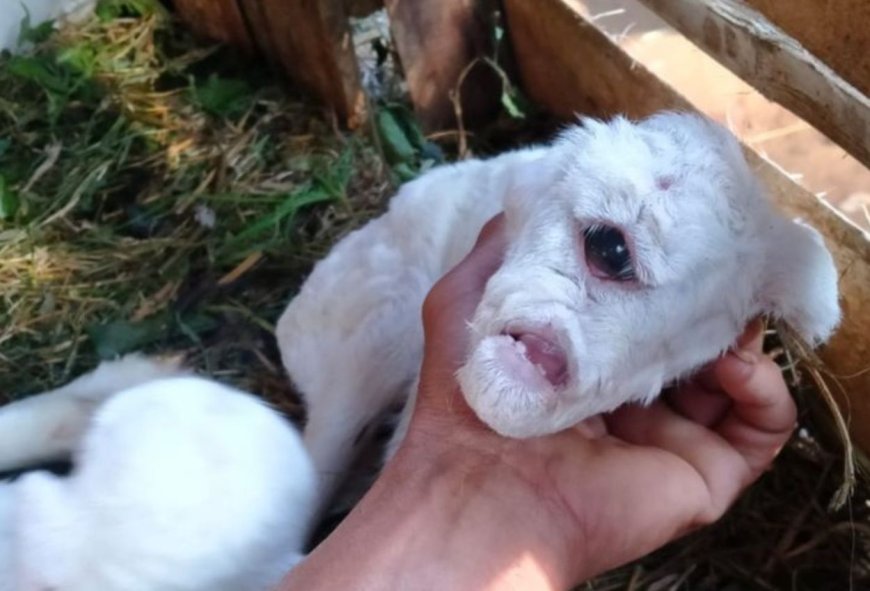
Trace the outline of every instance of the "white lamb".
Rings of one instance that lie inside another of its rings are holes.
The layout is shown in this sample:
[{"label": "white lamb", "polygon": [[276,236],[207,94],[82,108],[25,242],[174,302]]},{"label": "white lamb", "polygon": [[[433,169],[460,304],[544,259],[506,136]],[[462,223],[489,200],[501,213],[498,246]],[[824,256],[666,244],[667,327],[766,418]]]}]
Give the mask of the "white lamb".
[{"label": "white lamb", "polygon": [[469,403],[485,423],[506,436],[527,437],[554,432],[627,402],[650,402],[665,384],[688,374],[729,347],[750,318],[762,312],[783,318],[813,344],[826,340],[838,322],[837,277],[831,257],[815,230],[779,217],[765,200],[732,136],[700,116],[668,113],[635,124],[619,117],[609,123],[587,120],[566,130],[554,144],[439,168],[402,188],[386,214],[345,238],[316,268],[278,323],[278,338],[286,368],[308,402],[308,422],[304,436],[314,467],[294,431],[260,403],[236,391],[136,357],[109,364],[59,390],[0,409],[0,471],[74,452],[79,465],[67,480],[37,472],[0,487],[0,591],[128,591],[266,590],[300,558],[303,540],[378,416],[398,401],[407,403],[391,449],[402,439],[412,407],[423,344],[420,307],[431,285],[468,252],[485,221],[504,210],[510,243],[504,263],[489,282],[470,327],[473,343],[458,379]]},{"label": "white lamb", "polygon": [[827,339],[839,321],[836,268],[817,231],[779,216],[768,202],[732,135],[713,122],[693,114],[662,113],[635,124],[622,117],[606,122],[587,119],[565,130],[554,143],[436,169],[401,188],[386,214],[346,237],[317,265],[278,323],[277,335],[286,369],[307,402],[308,422],[303,436],[321,479],[320,502],[327,500],[355,455],[361,432],[388,406],[409,400],[391,449],[401,440],[412,408],[423,343],[420,307],[430,287],[468,252],[483,224],[498,212],[505,212],[509,245],[503,265],[490,280],[470,326],[472,344],[458,378],[467,402],[484,422],[503,435],[524,438],[552,433],[629,402],[650,403],[666,384],[687,375],[726,350],[751,318],[762,313],[782,318],[814,345]]},{"label": "white lamb", "polygon": [[300,558],[314,508],[315,474],[296,431],[257,398],[216,383],[183,373],[176,365],[130,356],[102,366],[59,390],[11,404],[0,410],[0,470],[74,454],[74,470],[67,478],[33,471],[10,483],[0,483],[0,591],[269,591]]}]

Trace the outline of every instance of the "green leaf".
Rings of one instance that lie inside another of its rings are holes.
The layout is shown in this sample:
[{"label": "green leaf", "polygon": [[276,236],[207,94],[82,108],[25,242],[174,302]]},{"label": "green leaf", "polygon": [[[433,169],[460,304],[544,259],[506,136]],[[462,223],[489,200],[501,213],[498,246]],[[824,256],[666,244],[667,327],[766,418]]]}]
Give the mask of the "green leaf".
[{"label": "green leaf", "polygon": [[424,135],[417,119],[412,110],[403,105],[399,104],[391,107],[390,110],[394,117],[405,133],[406,136],[415,149],[420,150],[427,141]]},{"label": "green leaf", "polygon": [[50,55],[40,54],[32,55],[12,55],[5,64],[6,72],[38,87],[45,93],[47,101],[49,121],[52,126],[56,124],[61,113],[73,98],[87,102],[94,100],[99,96],[99,89],[84,72],[78,71],[68,63],[57,61]]},{"label": "green leaf", "polygon": [[57,62],[61,64],[67,64],[85,76],[89,77],[93,76],[97,66],[97,52],[94,47],[87,45],[77,45],[68,48],[60,52],[57,58]]},{"label": "green leaf", "polygon": [[14,218],[20,207],[20,200],[17,193],[9,187],[4,176],[0,174],[0,220],[6,221]]},{"label": "green leaf", "polygon": [[157,13],[162,12],[161,7],[155,0],[100,0],[97,4],[95,11],[98,18],[103,22],[110,21],[122,17],[136,17],[149,16]]},{"label": "green leaf", "polygon": [[33,83],[52,93],[66,93],[68,86],[65,80],[55,70],[52,63],[43,57],[15,55],[7,62],[6,69],[10,74]]},{"label": "green leaf", "polygon": [[0,138],[0,159],[1,161],[11,146],[12,144],[11,140],[7,138]]},{"label": "green leaf", "polygon": [[32,25],[31,16],[29,11],[26,5],[22,4],[26,14],[20,22],[20,28],[17,42],[18,48],[28,43],[39,44],[44,42],[51,36],[54,31],[54,21],[50,20],[42,22],[35,26]]},{"label": "green leaf", "polygon": [[437,144],[431,141],[427,141],[420,147],[420,155],[423,160],[428,160],[434,163],[441,163],[445,159],[443,151]]},{"label": "green leaf", "polygon": [[168,317],[164,314],[136,323],[120,320],[90,327],[87,331],[99,357],[103,359],[111,359],[144,347],[166,336],[168,325]]},{"label": "green leaf", "polygon": [[331,159],[322,165],[319,170],[315,173],[315,177],[319,184],[333,197],[337,199],[346,199],[346,188],[354,171],[353,165],[354,159],[354,151],[352,145],[348,145],[342,152],[337,160]]},{"label": "green leaf", "polygon": [[410,166],[406,163],[401,163],[393,167],[393,171],[398,177],[401,183],[407,182],[414,179],[418,176],[418,171]]},{"label": "green leaf", "polygon": [[187,316],[171,316],[167,311],[151,318],[138,322],[131,322],[124,320],[117,320],[89,327],[87,331],[99,357],[103,359],[111,359],[127,353],[139,350],[179,334],[183,335],[195,342],[199,342],[199,335],[214,329],[220,324],[215,318],[203,313],[198,313]]},{"label": "green leaf", "polygon": [[203,313],[196,313],[190,316],[184,317],[179,315],[175,317],[175,327],[177,331],[186,337],[193,343],[197,345],[202,345],[201,334],[211,331],[220,326],[220,322],[215,318]]},{"label": "green leaf", "polygon": [[514,96],[510,92],[504,91],[501,96],[501,103],[510,116],[516,119],[524,119],[526,116],[524,109],[520,106]]},{"label": "green leaf", "polygon": [[405,131],[393,113],[388,109],[381,109],[376,115],[376,128],[382,143],[385,156],[390,166],[395,166],[401,163],[411,164],[415,161],[416,151]]},{"label": "green leaf", "polygon": [[313,204],[334,201],[333,195],[319,187],[307,187],[307,188],[288,194],[282,203],[271,213],[259,219],[228,240],[225,246],[225,251],[238,253],[239,249],[251,242],[267,230],[277,230],[281,224],[285,224],[293,220],[300,209]]},{"label": "green leaf", "polygon": [[221,117],[230,117],[242,114],[249,108],[252,101],[252,88],[243,80],[220,77],[216,74],[211,74],[205,83],[198,85],[194,84],[192,88],[192,98],[202,108],[210,114]]}]

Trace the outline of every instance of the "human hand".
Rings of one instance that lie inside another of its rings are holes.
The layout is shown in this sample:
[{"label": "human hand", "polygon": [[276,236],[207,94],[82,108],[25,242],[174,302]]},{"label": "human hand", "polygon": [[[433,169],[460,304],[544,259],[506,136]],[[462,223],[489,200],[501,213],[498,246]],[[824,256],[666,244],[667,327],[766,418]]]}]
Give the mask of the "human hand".
[{"label": "human hand", "polygon": [[465,357],[468,340],[467,326],[489,277],[498,269],[504,248],[501,221],[496,219],[485,228],[473,252],[432,289],[424,307],[426,346],[417,405],[408,435],[395,460],[406,465],[457,465],[474,479],[480,491],[512,491],[493,500],[491,521],[514,525],[514,531],[504,532],[515,548],[517,540],[527,535],[541,562],[547,564],[554,586],[566,588],[603,571],[645,555],[681,535],[718,519],[747,487],[766,470],[795,427],[796,410],[777,366],[761,353],[762,322],[753,322],[739,340],[739,349],[723,356],[694,378],[647,407],[628,406],[558,434],[526,440],[505,439],[479,422],[464,400],[453,376]]}]

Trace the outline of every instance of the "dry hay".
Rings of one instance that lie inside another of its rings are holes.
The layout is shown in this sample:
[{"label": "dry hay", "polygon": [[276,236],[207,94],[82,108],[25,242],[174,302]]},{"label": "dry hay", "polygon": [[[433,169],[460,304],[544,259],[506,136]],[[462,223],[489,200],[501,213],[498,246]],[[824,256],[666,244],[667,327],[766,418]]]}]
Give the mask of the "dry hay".
[{"label": "dry hay", "polygon": [[323,112],[279,84],[268,71],[251,67],[230,52],[198,43],[181,30],[157,4],[140,0],[131,8],[130,2],[102,2],[101,17],[62,31],[21,56],[0,57],[0,200],[0,391],[7,399],[63,382],[101,359],[134,349],[183,351],[201,368],[233,380],[259,374],[283,381],[271,347],[271,325],[307,266],[335,236],[374,211],[392,189],[389,172],[370,142],[338,132]]},{"label": "dry hay", "polygon": [[[30,30],[37,47],[19,57],[0,56],[0,347],[0,394],[9,399],[62,383],[106,357],[130,350],[182,352],[201,370],[260,393],[294,416],[300,411],[283,375],[272,338],[272,324],[311,264],[341,234],[379,211],[398,179],[408,178],[441,157],[433,145],[421,139],[402,107],[374,108],[373,125],[380,133],[340,133],[329,116],[263,71],[228,51],[199,43],[178,27],[158,5],[147,0],[103,0],[97,18],[47,38],[45,30]],[[842,509],[828,507],[843,481],[843,452],[834,444],[822,444],[818,391],[797,378],[808,369],[789,367],[787,373],[802,407],[801,429],[770,471],[721,522],[634,564],[618,569],[580,587],[598,590],[870,589],[870,536],[867,483],[861,479],[854,495]],[[506,138],[529,138],[547,132],[538,123],[515,114],[506,124],[460,140],[480,150],[482,140],[504,147]],[[440,136],[456,143],[456,133]]]}]

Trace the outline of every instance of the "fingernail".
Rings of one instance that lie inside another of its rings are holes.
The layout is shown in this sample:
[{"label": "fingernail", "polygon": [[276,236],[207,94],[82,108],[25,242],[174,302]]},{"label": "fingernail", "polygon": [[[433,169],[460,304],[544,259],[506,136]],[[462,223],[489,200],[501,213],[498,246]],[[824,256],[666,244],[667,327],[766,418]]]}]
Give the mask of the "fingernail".
[{"label": "fingernail", "polygon": [[760,316],[754,319],[746,326],[742,335],[738,339],[738,346],[744,346],[753,342],[760,336],[765,329],[765,321],[764,317]]},{"label": "fingernail", "polygon": [[759,359],[757,354],[752,351],[746,349],[740,348],[736,348],[731,351],[738,359],[747,364],[753,365],[757,363]]}]

